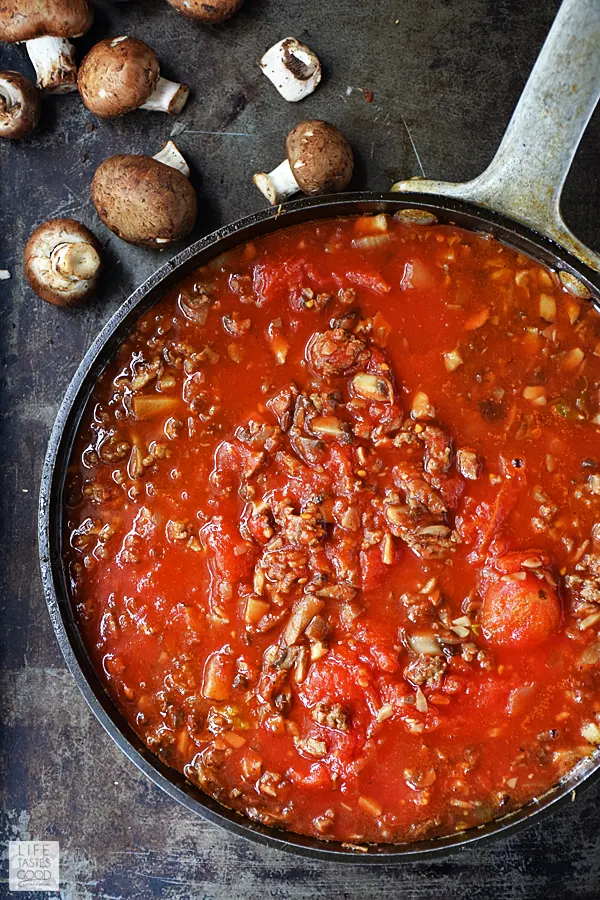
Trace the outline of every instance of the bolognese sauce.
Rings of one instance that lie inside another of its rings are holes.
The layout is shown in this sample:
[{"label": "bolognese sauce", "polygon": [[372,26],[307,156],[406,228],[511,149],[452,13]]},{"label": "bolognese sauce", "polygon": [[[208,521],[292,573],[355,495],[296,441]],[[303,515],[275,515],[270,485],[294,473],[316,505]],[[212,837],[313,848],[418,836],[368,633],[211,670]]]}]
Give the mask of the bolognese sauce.
[{"label": "bolognese sauce", "polygon": [[379,215],[320,221],[285,229],[229,251],[195,272],[140,319],[95,388],[74,449],[65,496],[66,553],[76,614],[91,658],[111,697],[150,750],[220,802],[264,824],[350,844],[415,840],[474,827],[541,795],[600,743],[600,318],[590,303],[567,292],[556,274],[492,238],[455,228]]}]

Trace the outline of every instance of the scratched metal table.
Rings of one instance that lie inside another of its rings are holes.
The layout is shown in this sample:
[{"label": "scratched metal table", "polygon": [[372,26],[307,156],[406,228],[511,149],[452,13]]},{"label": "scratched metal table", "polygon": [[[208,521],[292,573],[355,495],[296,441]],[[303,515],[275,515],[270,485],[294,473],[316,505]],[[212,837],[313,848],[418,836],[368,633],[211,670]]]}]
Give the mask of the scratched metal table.
[{"label": "scratched metal table", "polygon": [[[441,860],[393,867],[347,869],[280,854],[233,837],[185,811],[147,782],[112,744],[85,705],[64,666],[50,627],[37,570],[36,529],[37,490],[45,446],[62,393],[92,338],[125,297],[168,256],[127,246],[99,224],[88,191],[95,167],[109,154],[131,152],[154,153],[172,135],[190,162],[201,205],[194,238],[260,207],[263,201],[250,180],[253,172],[280,162],[285,134],[301,117],[323,117],[337,124],[352,141],[357,159],[354,186],[382,190],[398,178],[421,174],[463,181],[481,171],[492,156],[558,6],[558,0],[502,0],[378,0],[365,4],[352,0],[249,0],[243,12],[223,28],[206,29],[182,19],[161,0],[135,0],[129,3],[98,3],[94,30],[78,43],[82,52],[103,36],[130,33],[148,41],[158,52],[165,76],[188,82],[194,92],[182,115],[175,119],[143,111],[113,122],[96,122],[74,95],[44,101],[43,123],[30,140],[0,146],[0,268],[8,268],[13,278],[0,284],[1,416],[0,571],[2,613],[0,705],[2,844],[10,838],[60,840],[63,898],[173,898],[381,898],[395,895],[413,898],[599,898],[600,890],[600,786],[594,787],[557,815],[513,837]],[[33,227],[52,216],[74,216],[93,228],[106,246],[108,272],[101,297],[84,309],[66,311],[46,306],[23,284],[21,250]],[[324,63],[324,82],[300,107],[284,102],[256,67],[266,47],[289,33],[311,44]],[[599,115],[590,125],[568,183],[565,199],[566,221],[594,248],[600,245],[600,185],[598,177]],[[0,48],[0,67],[29,71],[23,48]],[[4,861],[0,896],[8,896]]]}]

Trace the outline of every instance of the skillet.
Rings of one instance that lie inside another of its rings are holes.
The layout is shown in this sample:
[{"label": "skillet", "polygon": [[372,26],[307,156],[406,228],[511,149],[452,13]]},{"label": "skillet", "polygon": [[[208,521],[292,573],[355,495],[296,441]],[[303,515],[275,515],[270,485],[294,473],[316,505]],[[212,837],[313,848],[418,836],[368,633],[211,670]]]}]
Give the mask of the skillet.
[{"label": "skillet", "polygon": [[85,407],[100,374],[139,317],[193,270],[236,245],[288,226],[324,218],[416,209],[433,214],[439,222],[489,234],[557,271],[568,289],[588,298],[600,312],[600,258],[567,229],[560,212],[560,195],[578,144],[600,96],[600,3],[596,0],[564,0],[494,159],[484,174],[464,184],[419,180],[398,182],[389,193],[357,193],[300,200],[256,213],[203,238],[171,259],[129,297],[92,344],[67,390],[51,434],[41,482],[39,517],[39,541],[42,582],[51,619],[64,659],[92,711],[123,753],[156,785],[193,812],[231,832],[263,844],[321,860],[381,864],[436,857],[478,842],[520,830],[574,797],[574,792],[600,780],[600,754],[583,760],[544,795],[505,816],[465,832],[410,844],[372,845],[360,852],[336,842],[329,843],[257,824],[225,808],[188,782],[182,774],[164,765],[142,743],[109,698],[91,664],[74,619],[62,558],[62,496],[71,450]]}]

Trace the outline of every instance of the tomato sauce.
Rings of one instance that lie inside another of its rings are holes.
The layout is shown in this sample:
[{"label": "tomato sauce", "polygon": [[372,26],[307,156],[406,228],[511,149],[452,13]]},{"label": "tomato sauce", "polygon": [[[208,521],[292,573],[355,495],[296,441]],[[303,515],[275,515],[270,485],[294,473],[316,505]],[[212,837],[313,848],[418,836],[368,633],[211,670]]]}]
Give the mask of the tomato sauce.
[{"label": "tomato sauce", "polygon": [[381,215],[323,221],[287,228],[227,253],[200,269],[143,316],[97,385],[73,453],[65,499],[65,549],[77,617],[91,657],[111,697],[149,748],[222,804],[266,824],[345,843],[411,841],[477,826],[543,793],[600,743],[600,319],[590,303],[567,292],[556,274],[491,238],[448,226],[416,224]]}]

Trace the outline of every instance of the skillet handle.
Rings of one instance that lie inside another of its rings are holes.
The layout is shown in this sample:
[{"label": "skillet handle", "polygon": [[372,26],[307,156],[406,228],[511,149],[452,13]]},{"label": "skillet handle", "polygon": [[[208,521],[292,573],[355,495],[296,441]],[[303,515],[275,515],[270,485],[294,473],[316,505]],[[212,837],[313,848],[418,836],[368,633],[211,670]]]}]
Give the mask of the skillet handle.
[{"label": "skillet handle", "polygon": [[600,0],[564,0],[528,80],[496,155],[486,170],[476,178],[466,183],[451,183],[416,179],[399,182],[392,187],[393,191],[426,192],[460,199],[490,208],[524,224],[559,243],[585,264],[600,273],[600,257],[579,240],[564,223],[560,209],[561,193],[575,153],[600,96]]}]

